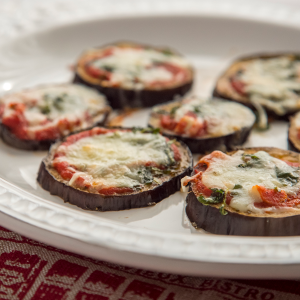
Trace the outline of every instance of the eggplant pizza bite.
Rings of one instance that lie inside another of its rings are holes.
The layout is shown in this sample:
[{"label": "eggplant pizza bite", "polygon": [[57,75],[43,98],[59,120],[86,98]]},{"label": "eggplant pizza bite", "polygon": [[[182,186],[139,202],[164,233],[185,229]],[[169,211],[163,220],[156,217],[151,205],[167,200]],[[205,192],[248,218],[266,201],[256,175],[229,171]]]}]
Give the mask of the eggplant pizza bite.
[{"label": "eggplant pizza bite", "polygon": [[260,55],[243,58],[234,62],[218,80],[214,92],[215,96],[243,103],[253,109],[257,109],[260,114],[261,108],[265,109],[269,115],[278,118],[285,118],[292,113],[300,110],[300,58],[298,54],[280,54],[276,55]]},{"label": "eggplant pizza bite", "polygon": [[215,150],[231,150],[236,146],[244,143],[249,135],[255,121],[255,115],[249,108],[237,103],[215,99],[210,100],[206,99],[195,98],[187,98],[180,101],[175,101],[154,107],[150,115],[149,126],[156,128],[160,128],[161,132],[165,135],[183,141],[190,149],[192,153],[203,153]]},{"label": "eggplant pizza bite", "polygon": [[105,95],[113,108],[136,107],[150,107],[163,102],[171,100],[177,95],[182,95],[189,91],[193,82],[193,70],[189,62],[182,56],[169,49],[161,49],[133,43],[117,43],[102,47],[88,50],[81,55],[76,65],[74,82],[82,83],[95,88]]},{"label": "eggplant pizza bite", "polygon": [[0,135],[4,142],[16,148],[27,150],[48,150],[50,146],[56,139],[61,138],[79,130],[91,128],[96,125],[103,125],[111,109],[108,105],[104,96],[99,94],[96,90],[81,85],[73,84],[64,84],[39,87],[4,96],[0,101],[0,117],[1,121],[0,128]]},{"label": "eggplant pizza bite", "polygon": [[183,187],[190,183],[190,192],[187,197],[186,214],[194,226],[216,234],[262,236],[283,236],[300,235],[299,223],[300,219],[300,187],[299,154],[294,152],[275,148],[250,148],[225,154],[219,151],[215,151],[208,155],[201,158],[195,167],[191,177],[187,177],[182,180]]},{"label": "eggplant pizza bite", "polygon": [[52,194],[60,196],[64,201],[89,210],[112,211],[143,207],[153,205],[179,190],[181,185],[180,181],[185,176],[190,174],[192,170],[192,156],[187,146],[182,143],[167,138],[159,134],[157,130],[135,129],[118,129],[95,127],[93,129],[72,135],[52,146],[48,155],[41,164],[38,176],[38,181],[43,188]]}]

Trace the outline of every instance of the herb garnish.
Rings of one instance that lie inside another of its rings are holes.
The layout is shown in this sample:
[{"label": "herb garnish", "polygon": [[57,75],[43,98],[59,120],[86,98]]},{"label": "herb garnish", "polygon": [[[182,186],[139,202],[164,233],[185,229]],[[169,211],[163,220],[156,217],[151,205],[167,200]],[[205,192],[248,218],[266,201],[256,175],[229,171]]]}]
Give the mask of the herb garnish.
[{"label": "herb garnish", "polygon": [[63,96],[59,96],[55,97],[53,101],[53,105],[57,110],[62,111],[63,109],[63,103],[64,101]]},{"label": "herb garnish", "polygon": [[173,52],[169,49],[164,49],[161,51],[164,55],[168,56],[173,55]]},{"label": "herb garnish", "polygon": [[151,170],[155,177],[156,176],[160,176],[166,174],[170,174],[172,171],[173,170],[169,168],[165,169],[160,169],[155,167],[151,167]]},{"label": "herb garnish", "polygon": [[107,65],[103,65],[105,66],[101,66],[101,70],[102,69],[108,72],[112,72],[116,69],[114,67]]},{"label": "herb garnish", "polygon": [[291,172],[285,172],[281,170],[276,166],[275,169],[276,175],[279,180],[285,185],[292,185],[290,186],[296,185],[299,180],[299,176],[294,174]]},{"label": "herb garnish", "polygon": [[167,147],[164,152],[165,152],[165,153],[167,156],[169,160],[169,164],[172,165],[174,165],[176,162],[172,153],[170,149],[170,147]]},{"label": "herb garnish", "polygon": [[68,96],[66,93],[64,93],[60,95],[54,96],[50,94],[44,94],[43,98],[44,100],[44,104],[39,107],[42,114],[49,114],[52,110],[54,108],[59,111],[63,111],[64,107],[64,105],[63,105],[65,101]]},{"label": "herb garnish", "polygon": [[199,202],[205,205],[216,204],[223,202],[225,195],[225,191],[222,189],[212,188],[212,194],[210,195],[211,196],[206,198],[202,195],[201,195],[197,198]]},{"label": "herb garnish", "polygon": [[247,154],[243,154],[242,159],[245,163],[243,164],[239,164],[238,167],[243,168],[250,168],[255,166],[258,167],[261,163],[259,157],[258,157],[254,155]]},{"label": "herb garnish", "polygon": [[228,213],[227,209],[226,211],[225,208],[225,204],[224,203],[220,206],[219,210],[222,215],[227,215]]},{"label": "herb garnish", "polygon": [[161,175],[159,174],[163,174],[163,170],[160,169],[155,167],[152,167],[152,171],[155,173]]},{"label": "herb garnish", "polygon": [[[156,167],[150,167],[146,166],[148,167],[143,167],[138,170],[137,173],[140,180],[139,180],[142,184],[149,185],[153,183],[153,181],[159,184],[161,184],[161,179],[155,177],[160,177],[164,175],[165,174],[170,174],[171,170],[169,169],[160,169]],[[138,186],[135,188],[140,187],[140,188],[142,187]]]},{"label": "herb garnish", "polygon": [[176,111],[178,110],[179,106],[176,106],[172,108],[170,112],[170,115],[175,115]]},{"label": "herb garnish", "polygon": [[201,107],[199,104],[198,106],[194,106],[193,111],[193,112],[198,114],[201,113]]},{"label": "herb garnish", "polygon": [[40,107],[41,113],[44,114],[49,114],[51,111],[50,107],[48,107],[50,106],[46,104],[46,105]]},{"label": "herb garnish", "polygon": [[153,128],[149,127],[145,128],[139,127],[133,127],[132,130],[133,133],[139,132],[144,133],[148,133],[157,134],[161,131],[160,130],[159,128]]},{"label": "herb garnish", "polygon": [[239,189],[243,188],[243,186],[239,184],[234,184],[236,185],[232,188],[235,189]]},{"label": "herb garnish", "polygon": [[225,216],[226,215],[229,213],[227,212],[229,211],[225,210],[226,200],[228,191],[228,189],[225,193],[223,200],[223,202],[219,209],[220,213]]},{"label": "herb garnish", "polygon": [[218,204],[223,202],[223,203],[219,208],[220,213],[223,215],[227,215],[228,213],[225,209],[225,204],[227,192],[226,192],[222,189],[212,188],[212,193],[209,198],[208,196],[207,198],[202,195],[201,195],[198,197],[197,198],[199,202],[205,205]]},{"label": "herb garnish", "polygon": [[152,184],[153,180],[153,177],[151,172],[151,168],[147,167],[143,167],[145,168],[140,169],[137,173],[141,179],[141,182],[144,184],[148,185]]}]

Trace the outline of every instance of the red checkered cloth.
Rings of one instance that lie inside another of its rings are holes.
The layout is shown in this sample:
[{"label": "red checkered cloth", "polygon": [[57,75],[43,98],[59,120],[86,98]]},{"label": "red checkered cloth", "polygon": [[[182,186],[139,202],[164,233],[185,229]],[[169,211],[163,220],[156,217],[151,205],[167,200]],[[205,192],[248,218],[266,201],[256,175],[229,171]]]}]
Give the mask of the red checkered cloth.
[{"label": "red checkered cloth", "polygon": [[227,300],[239,299],[246,300],[293,300],[300,299],[300,285],[298,281],[244,280],[234,280],[194,277],[155,272],[127,267],[93,259],[55,248],[24,237],[0,226],[0,299],[69,300],[187,300],[202,299],[212,300],[216,299]]}]

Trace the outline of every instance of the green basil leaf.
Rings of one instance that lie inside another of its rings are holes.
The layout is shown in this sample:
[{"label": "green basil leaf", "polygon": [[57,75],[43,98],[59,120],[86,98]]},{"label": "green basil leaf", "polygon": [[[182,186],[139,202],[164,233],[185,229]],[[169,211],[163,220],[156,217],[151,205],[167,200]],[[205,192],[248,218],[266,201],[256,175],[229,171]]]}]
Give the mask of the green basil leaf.
[{"label": "green basil leaf", "polygon": [[226,211],[225,209],[225,205],[224,204],[220,206],[219,210],[222,215],[227,215],[228,213],[227,209]]},{"label": "green basil leaf", "polygon": [[145,128],[139,127],[133,127],[132,130],[133,133],[139,132],[144,133],[158,134],[160,131],[160,129],[158,128],[153,128],[149,127]]},{"label": "green basil leaf", "polygon": [[100,68],[102,69],[109,72],[113,72],[115,69],[116,68],[108,65],[105,65]]},{"label": "green basil leaf", "polygon": [[284,184],[292,185],[292,186],[296,184],[299,180],[299,176],[294,174],[290,172],[285,172],[281,170],[277,167],[275,167],[275,170],[277,178]]},{"label": "green basil leaf", "polygon": [[201,107],[199,104],[198,106],[194,106],[193,112],[198,114],[201,113]]},{"label": "green basil leaf", "polygon": [[219,203],[223,201],[225,196],[225,191],[223,189],[219,189],[213,188],[211,189],[212,191],[212,193],[210,197],[214,199]]},{"label": "green basil leaf", "polygon": [[41,113],[44,114],[48,114],[52,111],[51,110],[49,105],[43,105],[45,106],[41,106],[40,109]]},{"label": "green basil leaf", "polygon": [[161,50],[161,51],[164,55],[169,56],[174,54],[172,51],[172,50],[166,48],[166,49]]},{"label": "green basil leaf", "polygon": [[258,156],[248,154],[244,154],[242,157],[242,160],[246,163],[242,164],[240,164],[236,167],[244,168],[248,168],[257,167],[259,168],[263,166]]},{"label": "green basil leaf", "polygon": [[147,185],[152,184],[153,180],[153,175],[152,177],[151,169],[147,167],[143,168],[138,172],[140,172],[139,174],[141,178],[142,183]]},{"label": "green basil leaf", "polygon": [[179,108],[179,106],[176,106],[172,108],[170,112],[170,115],[175,115],[176,112]]},{"label": "green basil leaf", "polygon": [[220,203],[220,202],[212,198],[208,197],[206,198],[202,195],[201,195],[197,198],[199,202],[205,205],[217,204]]},{"label": "green basil leaf", "polygon": [[243,188],[243,186],[239,184],[234,184],[236,185],[232,188],[235,189],[239,189]]},{"label": "green basil leaf", "polygon": [[225,198],[225,191],[221,189],[213,188],[211,189],[212,193],[209,198],[208,196],[207,198],[202,195],[201,195],[197,198],[199,202],[205,205],[222,203]]}]

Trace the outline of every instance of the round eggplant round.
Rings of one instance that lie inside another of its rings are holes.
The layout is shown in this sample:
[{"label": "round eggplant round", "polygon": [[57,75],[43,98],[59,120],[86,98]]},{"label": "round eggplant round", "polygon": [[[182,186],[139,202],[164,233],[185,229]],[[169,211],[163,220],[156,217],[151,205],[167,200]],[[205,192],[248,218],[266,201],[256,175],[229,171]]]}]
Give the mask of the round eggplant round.
[{"label": "round eggplant round", "polygon": [[[222,203],[217,204],[205,205],[199,202],[193,191],[193,184],[191,183],[189,192],[186,199],[186,213],[192,225],[196,228],[200,228],[210,233],[224,235],[255,236],[293,236],[300,235],[300,229],[298,225],[300,218],[300,210],[294,211],[288,211],[270,214],[246,213],[240,212],[227,205],[225,207],[226,212],[222,214],[220,211]],[[258,151],[267,151],[271,156],[291,162],[299,163],[299,154],[291,151],[276,148],[262,147],[258,147],[256,148],[244,148],[245,153],[250,154],[256,153]],[[229,155],[235,153],[236,151],[228,153]],[[193,171],[192,175],[196,174]]]},{"label": "round eggplant round", "polygon": [[[49,139],[45,140],[38,141],[36,140],[26,140],[18,138],[15,134],[12,133],[8,127],[2,124],[0,124],[0,137],[3,141],[3,142],[12,147],[23,150],[34,151],[42,151],[49,150],[52,144],[56,142],[56,140]],[[87,131],[95,126],[101,126],[105,125],[107,119],[110,111],[106,111],[101,121],[95,123],[92,127],[86,128]],[[77,132],[72,132],[75,133]]]},{"label": "round eggplant round", "polygon": [[182,158],[179,168],[176,172],[168,176],[168,178],[159,184],[154,184],[149,186],[145,189],[140,191],[129,192],[122,194],[107,195],[88,192],[84,190],[75,188],[69,185],[52,166],[52,161],[54,153],[57,148],[64,140],[53,144],[47,156],[41,163],[38,174],[37,180],[42,188],[50,192],[50,194],[60,196],[64,201],[86,210],[101,211],[115,211],[152,206],[180,190],[182,178],[191,174],[193,167],[193,158],[191,153],[187,146],[181,142],[175,142]]},{"label": "round eggplant round", "polygon": [[8,145],[18,149],[24,150],[35,151],[42,151],[47,150],[50,148],[51,144],[55,142],[55,140],[44,140],[40,141],[34,140],[26,140],[18,138],[15,134],[12,133],[8,127],[2,124],[0,124],[0,137],[3,141],[5,143]]},{"label": "round eggplant round", "polygon": [[170,49],[156,48],[150,46],[131,43],[117,43],[97,48],[93,50],[89,50],[83,53],[78,60],[75,69],[75,74],[73,82],[83,84],[96,89],[106,96],[113,109],[121,109],[127,107],[150,107],[173,99],[177,96],[181,96],[187,93],[191,88],[193,84],[194,72],[191,66],[186,67],[187,78],[178,83],[168,84],[165,86],[149,87],[138,86],[128,87],[116,86],[116,84],[108,84],[108,81],[90,75],[86,70],[86,66],[93,56],[97,56],[97,53],[110,46],[125,47],[141,47],[155,50],[159,52],[167,52],[171,55],[175,55],[182,57],[181,55]]},{"label": "round eggplant round", "polygon": [[253,120],[251,120],[249,126],[244,126],[227,134],[214,136],[206,134],[206,135],[198,137],[192,137],[185,134],[178,134],[174,132],[163,127],[161,123],[160,119],[163,113],[170,114],[170,113],[174,107],[180,106],[181,101],[173,101],[162,105],[158,105],[153,108],[148,121],[148,126],[154,128],[159,128],[162,134],[174,140],[174,138],[183,142],[189,147],[192,153],[199,153],[204,154],[216,150],[224,151],[228,151],[232,150],[246,142],[250,134],[255,122],[255,117],[252,112],[251,116]]},{"label": "round eggplant round", "polygon": [[[57,140],[52,138],[34,139],[22,138],[13,133],[10,127],[4,124],[3,117],[3,112],[0,121],[0,138],[8,145],[18,149],[32,151],[40,151],[49,150],[50,146]],[[78,128],[70,132],[74,133],[78,131],[91,129],[95,126],[104,126],[109,115],[111,111],[111,107],[107,103],[104,98],[103,108],[99,113],[92,117],[93,124],[89,124],[89,126],[85,128],[78,129]],[[12,96],[21,97],[23,94],[30,93],[40,90],[64,87],[77,86],[73,84],[69,85],[65,84],[58,84],[60,85],[44,86],[39,86],[34,89],[28,89],[15,94],[4,96],[2,99],[2,104],[4,105],[6,99],[8,99]],[[81,87],[85,89],[90,90],[90,89],[82,86]],[[101,95],[98,96],[98,92],[96,97],[102,97]],[[69,129],[66,135],[70,134]],[[1,108],[1,101],[0,106]],[[92,92],[95,93],[95,91]]]},{"label": "round eggplant round", "polygon": [[238,91],[240,87],[233,88],[231,81],[239,72],[243,72],[244,65],[251,61],[260,59],[261,60],[265,60],[275,58],[279,58],[282,56],[288,57],[294,59],[298,61],[299,54],[295,53],[276,53],[272,54],[260,54],[248,56],[241,57],[233,62],[218,79],[212,94],[215,97],[222,98],[227,100],[234,101],[240,103],[257,112],[260,114],[258,106],[262,107],[266,112],[269,117],[276,119],[284,120],[288,121],[289,117],[296,112],[300,110],[300,101],[297,101],[294,108],[286,107],[282,106],[281,108],[272,108],[271,105],[263,104],[253,104],[250,99],[246,92],[243,94]]}]

